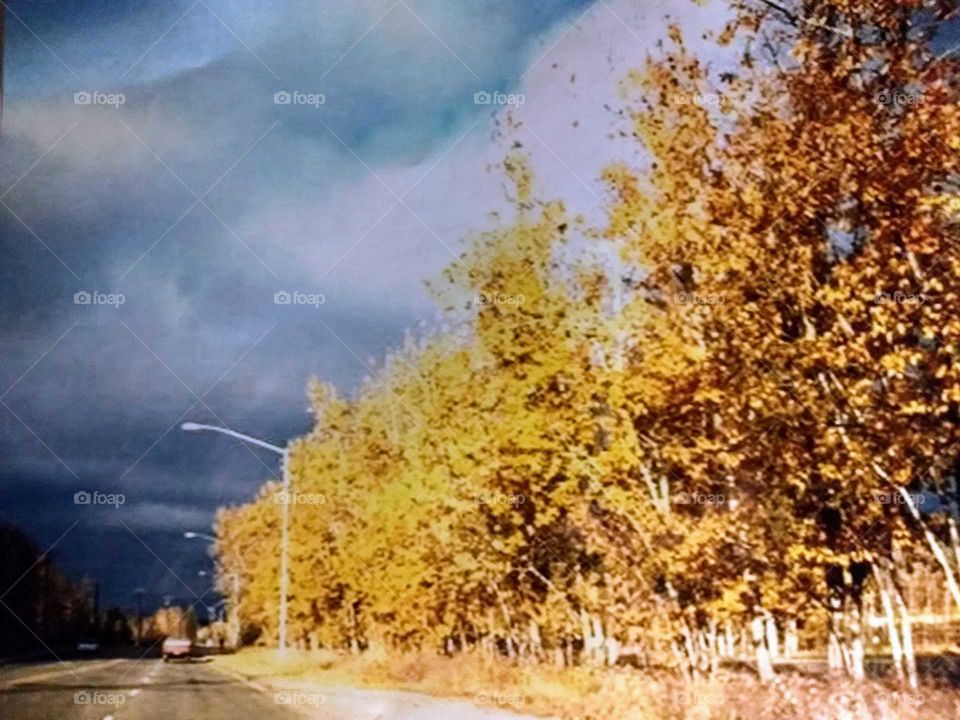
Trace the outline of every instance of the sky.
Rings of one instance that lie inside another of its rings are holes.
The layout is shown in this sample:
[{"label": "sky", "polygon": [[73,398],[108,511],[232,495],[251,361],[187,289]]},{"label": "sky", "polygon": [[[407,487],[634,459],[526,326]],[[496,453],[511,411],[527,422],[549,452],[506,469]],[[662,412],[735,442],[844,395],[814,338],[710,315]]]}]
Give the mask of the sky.
[{"label": "sky", "polygon": [[[211,568],[204,542],[183,540],[184,530],[210,531],[216,507],[246,502],[276,470],[276,457],[221,436],[180,431],[186,419],[226,426],[281,444],[310,428],[305,389],[311,375],[333,382],[348,394],[406,331],[437,322],[424,283],[457,257],[469,233],[491,227],[508,208],[499,161],[516,142],[532,155],[540,197],[564,199],[573,210],[597,218],[606,199],[598,175],[607,161],[638,162],[639,149],[623,138],[618,83],[662,38],[668,13],[692,33],[719,24],[724,4],[650,0],[355,0],[351,2],[206,0],[40,2],[9,0],[6,87],[0,157],[0,519],[18,525],[72,573],[100,581],[104,603],[131,606],[135,588],[145,588],[148,606],[166,596],[191,600],[210,586],[197,572]],[[122,506],[75,504],[77,492],[123,493]]]}]

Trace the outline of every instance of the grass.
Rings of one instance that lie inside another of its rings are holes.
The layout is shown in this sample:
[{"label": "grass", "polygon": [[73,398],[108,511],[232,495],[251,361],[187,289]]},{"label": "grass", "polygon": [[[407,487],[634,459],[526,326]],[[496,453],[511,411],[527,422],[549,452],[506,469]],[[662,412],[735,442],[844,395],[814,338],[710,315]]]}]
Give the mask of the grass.
[{"label": "grass", "polygon": [[341,686],[408,690],[440,697],[465,699],[476,704],[529,715],[554,716],[569,720],[838,720],[954,720],[960,716],[960,692],[946,687],[925,687],[913,692],[871,681],[856,685],[842,680],[782,674],[772,686],[761,686],[748,674],[724,672],[691,688],[669,674],[652,674],[626,668],[602,669],[515,665],[471,655],[449,658],[433,655],[407,655],[391,657],[354,657],[326,652],[293,651],[281,659],[274,650],[249,649],[234,655],[217,657],[217,665],[262,681],[332,687]]}]

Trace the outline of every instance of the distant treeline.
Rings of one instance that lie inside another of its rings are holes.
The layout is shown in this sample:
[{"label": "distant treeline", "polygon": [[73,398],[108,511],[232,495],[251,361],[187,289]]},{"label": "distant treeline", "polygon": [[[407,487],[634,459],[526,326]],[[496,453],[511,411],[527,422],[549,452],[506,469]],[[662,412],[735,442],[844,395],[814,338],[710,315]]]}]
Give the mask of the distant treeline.
[{"label": "distant treeline", "polygon": [[0,653],[7,654],[28,651],[44,651],[44,644],[52,648],[76,641],[91,630],[93,619],[92,597],[89,589],[65,576],[57,567],[53,560],[19,529],[9,524],[0,524],[0,628]]}]

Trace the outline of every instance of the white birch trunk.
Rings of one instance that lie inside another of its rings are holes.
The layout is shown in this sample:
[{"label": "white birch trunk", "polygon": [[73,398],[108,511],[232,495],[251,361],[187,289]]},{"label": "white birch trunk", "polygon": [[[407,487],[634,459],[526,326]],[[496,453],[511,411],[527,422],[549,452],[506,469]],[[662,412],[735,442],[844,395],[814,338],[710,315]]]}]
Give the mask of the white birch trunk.
[{"label": "white birch trunk", "polygon": [[776,660],[780,657],[778,629],[775,620],[772,616],[768,616],[765,622],[766,640],[768,649],[772,660]]},{"label": "white birch trunk", "polygon": [[787,623],[784,634],[784,656],[787,658],[795,658],[799,653],[799,643],[797,623],[796,619],[790,619]]},{"label": "white birch trunk", "polygon": [[848,670],[852,678],[857,681],[861,681],[865,679],[864,658],[865,654],[861,611],[859,607],[855,607],[850,614],[850,621],[849,625],[850,635],[850,661]]},{"label": "white birch trunk", "polygon": [[912,689],[916,689],[918,685],[918,679],[916,662],[912,638],[912,625],[909,611],[898,588],[892,583],[892,594],[900,617],[902,642],[905,664],[905,668],[909,685]]},{"label": "white birch trunk", "polygon": [[889,583],[883,572],[874,566],[874,574],[877,584],[887,628],[888,641],[890,646],[892,663],[899,682],[903,682],[905,678],[904,672],[903,651],[893,605],[888,587]]},{"label": "white birch trunk", "polygon": [[765,618],[761,615],[756,615],[751,623],[751,633],[753,641],[757,671],[760,681],[765,683],[774,680],[774,673],[771,661],[769,650],[766,644],[765,629]]},{"label": "white birch trunk", "polygon": [[960,608],[960,586],[957,581],[956,574],[941,546],[939,541],[923,520],[910,493],[902,486],[896,487],[911,515],[920,526],[925,539],[932,553],[944,572],[948,589],[955,605]]}]

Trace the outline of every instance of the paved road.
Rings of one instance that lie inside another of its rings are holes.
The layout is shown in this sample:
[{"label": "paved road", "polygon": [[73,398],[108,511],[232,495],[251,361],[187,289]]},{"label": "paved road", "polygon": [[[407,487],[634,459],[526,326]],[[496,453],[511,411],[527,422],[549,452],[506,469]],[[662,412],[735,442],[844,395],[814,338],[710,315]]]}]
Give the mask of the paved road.
[{"label": "paved road", "polygon": [[150,720],[290,720],[306,717],[304,713],[277,703],[272,693],[264,693],[203,663],[165,663],[156,659],[135,660],[119,659],[11,666],[0,669],[0,720]]},{"label": "paved road", "polygon": [[141,660],[122,658],[0,666],[0,720],[295,720],[495,720],[526,720],[522,717],[489,705],[495,701],[483,697],[478,704],[454,700],[438,699],[416,693],[322,686],[305,687],[301,684],[279,681],[268,687],[216,669],[216,662],[164,662],[153,658]]}]

